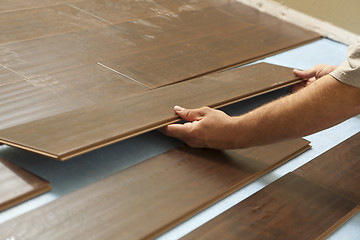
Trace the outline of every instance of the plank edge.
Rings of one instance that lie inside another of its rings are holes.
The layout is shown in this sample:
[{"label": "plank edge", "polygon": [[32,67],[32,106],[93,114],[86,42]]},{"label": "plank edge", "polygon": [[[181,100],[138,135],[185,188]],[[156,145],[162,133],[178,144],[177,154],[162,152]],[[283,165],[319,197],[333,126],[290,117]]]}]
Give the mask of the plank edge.
[{"label": "plank edge", "polygon": [[328,237],[333,233],[345,223],[352,217],[357,213],[360,211],[360,207],[359,205],[357,206],[342,218],[334,224],[323,233],[317,238],[315,239],[318,240],[324,240]]},{"label": "plank edge", "polygon": [[202,211],[221,200],[243,187],[249,184],[257,179],[262,176],[285,163],[309,149],[311,148],[310,142],[304,139],[307,143],[307,145],[301,148],[295,152],[281,160],[275,164],[262,171],[259,172],[253,176],[248,178],[224,192],[214,199],[209,201],[200,207],[191,211],[187,214],[169,223],[165,226],[163,226],[157,230],[145,237],[144,240],[148,240],[153,239],[164,233],[174,227],[185,221],[191,217],[195,216],[198,213]]}]

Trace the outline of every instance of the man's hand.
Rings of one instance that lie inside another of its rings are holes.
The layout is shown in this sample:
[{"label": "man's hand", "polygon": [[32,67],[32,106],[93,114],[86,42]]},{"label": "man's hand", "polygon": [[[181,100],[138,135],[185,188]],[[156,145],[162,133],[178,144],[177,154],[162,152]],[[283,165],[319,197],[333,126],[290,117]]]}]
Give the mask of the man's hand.
[{"label": "man's hand", "polygon": [[318,79],[328,74],[337,69],[337,66],[321,64],[319,64],[312,68],[307,70],[301,71],[303,70],[294,69],[293,72],[295,75],[305,80],[306,81],[295,85],[291,88],[292,92],[296,92],[301,89],[309,85]]},{"label": "man's hand", "polygon": [[163,130],[164,134],[168,136],[175,137],[181,140],[191,147],[202,148],[210,148],[221,149],[234,148],[236,141],[236,127],[233,118],[221,111],[209,108],[210,107],[204,107],[197,109],[186,109],[175,105],[174,110],[181,118],[189,122],[182,124],[173,124],[166,126]]},{"label": "man's hand", "polygon": [[[295,138],[302,137],[333,126],[360,113],[360,88],[354,87],[340,82],[329,75],[325,75],[308,87],[298,92],[273,101],[245,114],[235,117],[231,117],[220,111],[206,107],[194,110],[190,110],[179,107],[174,108],[175,112],[181,117],[190,122],[183,124],[171,124],[164,128],[164,132],[169,136],[176,137],[193,147],[201,147],[221,149],[226,149],[243,148],[268,144]],[[303,76],[312,76],[316,79],[320,74],[324,73],[313,71],[309,73],[305,71]]]}]

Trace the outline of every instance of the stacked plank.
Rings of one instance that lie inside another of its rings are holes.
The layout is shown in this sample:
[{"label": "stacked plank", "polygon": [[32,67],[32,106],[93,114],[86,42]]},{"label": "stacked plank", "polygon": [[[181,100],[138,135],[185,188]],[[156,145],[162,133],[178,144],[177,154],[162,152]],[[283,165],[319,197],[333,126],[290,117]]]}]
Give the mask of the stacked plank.
[{"label": "stacked plank", "polygon": [[351,217],[360,210],[360,193],[359,180],[360,160],[360,132],[344,142],[326,152],[293,172],[286,175],[217,217],[183,238],[184,239],[239,239],[239,235],[245,239],[324,239]]},{"label": "stacked plank", "polygon": [[[222,72],[218,71],[242,64],[315,40],[319,36],[232,1],[185,0],[175,1],[134,1],[42,0],[0,2],[0,93],[0,142],[62,160],[67,159],[106,145],[179,121],[172,111],[172,107],[177,104],[192,108],[204,106],[219,107],[299,82],[288,68],[264,64]],[[158,156],[59,199],[47,205],[0,225],[0,239],[109,239],[150,239],[160,234],[285,162],[310,147],[307,141],[299,139],[292,141],[243,150],[220,151],[191,149],[183,146]],[[320,232],[354,209],[353,203],[291,173],[279,186],[274,184],[281,199],[288,195],[287,191],[295,186],[304,186],[300,200],[314,191],[322,193],[322,200],[331,198],[320,215],[331,207],[344,203],[335,217],[323,223]],[[33,186],[38,193],[48,188],[48,184],[40,183]]]},{"label": "stacked plank", "polygon": [[0,130],[0,135],[4,142],[38,152],[56,158],[64,160],[84,152],[146,132],[177,121],[178,117],[174,115],[173,106],[178,104],[190,108],[195,108],[204,106],[219,107],[263,93],[296,83],[301,81],[291,73],[293,69],[263,63],[256,65],[198,78],[152,90],[124,99],[112,101],[111,105],[98,104],[46,118],[9,128]]},{"label": "stacked plank", "polygon": [[309,148],[309,142],[302,139],[265,146],[241,150],[233,150],[221,151],[205,149],[194,149],[183,146],[169,151],[65,196],[35,210],[0,225],[0,239],[130,239],[152,239],[162,233],[261,176]]},{"label": "stacked plank", "polygon": [[[177,93],[172,100],[187,99],[196,106],[226,104],[227,99],[201,102],[187,92],[192,84],[216,86],[220,89],[224,82],[206,78],[197,79],[197,77],[270,55],[316,39],[318,35],[282,21],[236,2],[223,0],[219,1],[192,1],[188,0],[174,1],[120,1],[110,0],[106,1],[74,0],[40,1],[33,0],[25,2],[13,1],[0,5],[0,27],[2,32],[0,39],[0,142],[62,160],[70,158],[83,153],[159,127],[176,119],[171,111],[172,106],[165,106],[169,111],[160,118],[155,118],[157,113],[150,111],[144,112],[144,107],[164,110],[164,105],[156,105],[167,100],[166,96],[162,96],[156,101],[150,100],[148,106],[143,106],[149,100],[168,90],[159,90],[165,86],[172,85],[171,91]],[[141,118],[155,119],[126,129],[122,128],[128,122]],[[280,87],[271,82],[256,89],[257,93]],[[241,89],[249,83],[239,83],[236,89]],[[221,94],[214,90],[212,97]],[[245,93],[239,91],[238,100]],[[174,104],[182,104],[182,101],[170,102]],[[123,111],[130,114],[121,117]],[[202,87],[197,87],[195,91],[200,91]],[[109,135],[110,126],[113,132]]]},{"label": "stacked plank", "polygon": [[51,188],[48,182],[31,173],[7,160],[3,158],[0,158],[0,212],[5,210],[17,204],[27,200],[33,197],[48,191],[52,189]]}]

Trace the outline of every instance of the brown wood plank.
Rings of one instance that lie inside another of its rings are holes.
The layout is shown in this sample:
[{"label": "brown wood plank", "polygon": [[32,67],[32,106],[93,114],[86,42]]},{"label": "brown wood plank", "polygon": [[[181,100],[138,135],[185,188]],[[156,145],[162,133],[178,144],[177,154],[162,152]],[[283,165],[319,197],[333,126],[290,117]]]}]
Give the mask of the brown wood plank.
[{"label": "brown wood plank", "polygon": [[31,77],[35,75],[44,75],[55,72],[84,65],[96,63],[96,62],[114,58],[120,54],[124,56],[144,51],[155,46],[165,45],[174,40],[172,36],[173,31],[167,30],[156,35],[156,41],[149,41],[149,39],[144,37],[144,31],[147,30],[151,34],[155,34],[150,28],[144,30],[144,25],[135,23],[124,23],[124,24],[96,29],[91,29],[86,31],[82,31],[34,40],[0,46],[0,63],[18,72],[27,77]]},{"label": "brown wood plank", "polygon": [[317,34],[301,29],[238,3],[205,8],[198,11],[187,11],[179,13],[179,17],[156,17],[113,25],[106,27],[76,32],[0,46],[0,64],[29,77],[36,75],[43,75],[71,68],[100,62],[151,87],[157,87],[189,78],[237,64],[246,62],[293,47],[318,38]]},{"label": "brown wood plank", "polygon": [[10,78],[6,80],[15,82],[1,86],[0,91],[0,129],[6,128],[37,120],[89,106],[96,104],[118,100],[148,90],[148,88],[106,69],[98,65],[91,65],[80,68],[32,78],[20,81],[15,81],[19,78]]},{"label": "brown wood plank", "polygon": [[110,24],[105,22],[76,9],[64,4],[60,5],[41,8],[22,10],[11,12],[0,13],[0,27],[1,31],[0,40],[0,44],[21,41],[48,36],[70,32],[84,30],[84,29],[101,27]]},{"label": "brown wood plank", "polygon": [[338,193],[360,204],[360,151],[360,133],[358,133],[309,162],[295,171],[295,173],[309,180]]},{"label": "brown wood plank", "polygon": [[[83,100],[92,104],[107,103],[130,97],[130,96],[150,90],[150,89],[138,83],[111,71],[97,64],[95,64],[69,70],[58,72],[44,76],[37,77],[29,80],[35,82],[40,82],[55,88],[56,91],[66,91]],[[55,84],[55,86],[51,85]]]},{"label": "brown wood plank", "polygon": [[24,124],[0,130],[0,142],[63,160],[67,159],[85,152],[164,126],[170,123],[180,121],[173,111],[173,105],[180,105],[190,108],[195,108],[204,106],[219,107],[239,101],[292,84],[299,82],[298,78],[293,75],[292,69],[269,64],[263,63],[214,74],[141,93],[129,98],[113,101],[109,104],[100,104],[82,108]]},{"label": "brown wood plank", "polygon": [[31,9],[39,8],[40,7],[53,6],[65,3],[70,3],[75,2],[81,0],[40,0],[42,1],[36,0],[29,0],[25,1],[21,0],[1,0],[0,3],[0,13],[3,12],[8,12],[20,10]]},{"label": "brown wood plank", "polygon": [[[114,90],[120,85],[112,84],[114,88],[95,86],[105,91],[96,90],[92,93],[88,92],[87,83],[88,78],[81,69],[90,65],[108,63],[117,70],[116,75],[127,75],[128,80],[152,88],[180,81],[248,61],[316,39],[319,35],[302,30],[238,3],[227,4],[202,1],[189,6],[197,6],[201,9],[187,11],[182,4],[192,2],[185,0],[164,3],[167,7],[179,11],[176,15],[167,16],[161,15],[108,26],[0,45],[0,66],[14,72],[23,77],[25,81],[0,88],[0,92],[12,97],[3,100],[0,110],[3,114],[0,124],[2,142],[53,157],[65,159],[164,125],[177,120],[172,111],[172,104],[181,104],[196,107],[206,105],[215,107],[281,87],[281,84],[277,85],[256,86],[240,93],[225,95],[225,89],[214,98],[213,93],[220,89],[215,80],[206,88],[195,82],[164,90],[121,101],[130,88],[132,93],[145,90],[132,84],[122,90]],[[45,9],[68,9],[69,5],[62,4],[40,8],[34,3],[34,9],[11,11],[2,14],[20,18],[19,12],[36,13]],[[34,26],[39,25],[39,30],[33,34],[40,37],[58,19],[56,13],[43,29],[38,21],[35,15],[33,20],[30,16],[29,25]],[[196,85],[197,91],[206,94],[202,99],[189,98],[188,88]],[[146,116],[151,102],[153,108],[159,109],[156,116]],[[184,89],[172,97],[166,92]],[[291,76],[284,81],[289,84],[296,80]],[[64,27],[67,31],[72,31],[71,24]],[[73,83],[65,79],[79,80],[79,84]],[[244,88],[233,81],[233,87]],[[8,29],[16,29],[16,22]],[[209,84],[208,78],[200,80]],[[28,110],[33,114],[23,115]],[[81,16],[86,13],[78,9]],[[24,95],[30,97],[26,103]],[[117,59],[119,66],[111,59]],[[28,34],[16,30],[15,33]],[[83,73],[72,76],[78,71]],[[102,4],[111,4],[111,0]],[[61,33],[62,24],[58,25]],[[110,71],[102,64],[104,70]],[[98,79],[106,77],[98,75]],[[11,33],[4,36],[9,38]],[[84,0],[85,5],[90,3]],[[15,1],[14,6],[19,3]]]},{"label": "brown wood plank", "polygon": [[25,41],[0,45],[0,64],[13,70],[28,78],[39,76],[45,76],[49,74],[57,72],[84,66],[94,64],[98,61],[103,61],[119,54],[132,53],[136,51],[141,51],[146,47],[141,41],[130,39],[126,34],[119,31],[112,26],[75,32]]},{"label": "brown wood plank", "polygon": [[256,193],[189,234],[181,239],[221,239],[225,240],[236,239],[266,239],[273,240],[290,239],[294,240],[313,239],[324,239],[333,231],[358,211],[357,204],[333,192],[319,186],[295,174],[289,173],[283,177]]},{"label": "brown wood plank", "polygon": [[[100,62],[109,67],[127,76],[154,88],[180,81],[238,64],[250,61],[317,39],[318,35],[285,22],[239,3],[232,3],[198,11],[179,13],[177,17],[170,17],[165,19],[161,17],[156,17],[135,22],[143,26],[141,34],[136,34],[145,38],[154,43],[154,47],[146,51],[129,55],[120,55],[111,60]],[[156,44],[159,38],[161,39],[164,31],[172,40],[166,45]],[[118,29],[134,29],[124,25],[117,25]]]},{"label": "brown wood plank", "polygon": [[[0,63],[28,77],[36,75],[42,75],[70,68],[93,63],[118,56],[136,52],[143,51],[156,45],[162,45],[175,40],[170,36],[173,32],[166,30],[159,36],[155,43],[144,36],[142,26],[137,23],[127,23],[116,28],[111,27],[86,31],[79,31],[88,26],[99,27],[103,21],[99,20],[92,16],[70,7],[67,5],[62,4],[54,6],[41,8],[33,8],[0,14],[0,19],[3,15],[2,28],[4,31],[0,38],[1,42],[6,42],[12,40],[23,40],[31,35],[33,37],[42,37],[47,35],[51,35],[51,32],[66,32],[78,30],[79,32],[18,43],[8,44],[5,46],[0,46]],[[147,2],[129,1],[131,4],[135,4],[134,11],[138,8],[149,10],[146,6]],[[164,1],[162,4],[175,7],[180,1]],[[212,1],[204,1],[198,6],[217,5]],[[102,1],[101,10],[113,4]],[[120,12],[116,11],[116,15],[119,16],[130,11],[126,8]],[[114,4],[124,4],[124,1],[117,1]],[[212,20],[208,18],[208,26]],[[89,24],[94,20],[97,24]],[[192,37],[184,35],[185,38]],[[87,2],[91,4],[95,2]]]},{"label": "brown wood plank", "polygon": [[0,67],[0,87],[1,87],[8,84],[19,81],[21,81],[24,79],[21,76],[1,66]]},{"label": "brown wood plank", "polygon": [[3,158],[0,158],[0,211],[3,211],[13,206],[50,190],[52,190],[48,182],[40,178],[20,167]]},{"label": "brown wood plank", "polygon": [[195,1],[191,0],[181,0],[173,1],[165,0],[147,1],[125,0],[120,1],[118,0],[86,0],[70,4],[89,13],[112,23],[117,23],[156,16],[169,17],[176,16],[178,12],[191,11],[197,11],[203,8],[220,5],[232,2],[235,0],[199,0]]},{"label": "brown wood plank", "polygon": [[[240,31],[254,25],[253,19],[258,17],[254,14],[255,10],[250,11],[245,17],[242,8],[228,8],[232,5],[227,5],[212,7],[196,11],[188,11],[182,12],[177,16],[165,18],[161,16],[143,19],[137,19],[133,21],[114,25],[121,32],[126,33],[134,38],[137,37],[136,42],[143,41],[151,46],[151,49],[155,49],[180,43],[195,39],[199,39],[205,37],[209,37],[217,34],[237,30],[235,31]],[[246,18],[249,22],[244,22],[242,18]]]},{"label": "brown wood plank", "polygon": [[0,225],[0,239],[5,239],[12,236],[17,239],[90,239],[120,239],[124,240],[151,239],[245,185],[308,148],[308,141],[301,139],[271,145],[241,150],[220,151],[205,149],[194,149],[183,146],[169,151],[79,190],[26,214]]}]

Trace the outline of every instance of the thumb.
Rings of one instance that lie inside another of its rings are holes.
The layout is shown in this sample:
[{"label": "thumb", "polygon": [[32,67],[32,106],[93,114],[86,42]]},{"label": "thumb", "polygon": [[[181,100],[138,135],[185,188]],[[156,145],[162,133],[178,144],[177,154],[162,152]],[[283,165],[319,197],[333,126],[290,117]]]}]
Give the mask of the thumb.
[{"label": "thumb", "polygon": [[178,106],[175,106],[174,109],[175,113],[177,114],[183,119],[187,121],[197,121],[201,119],[203,115],[200,110],[196,109],[186,109],[182,107]]},{"label": "thumb", "polygon": [[315,76],[316,74],[316,69],[312,68],[311,68],[307,70],[302,70],[294,69],[293,72],[295,75],[303,79],[309,79]]}]

